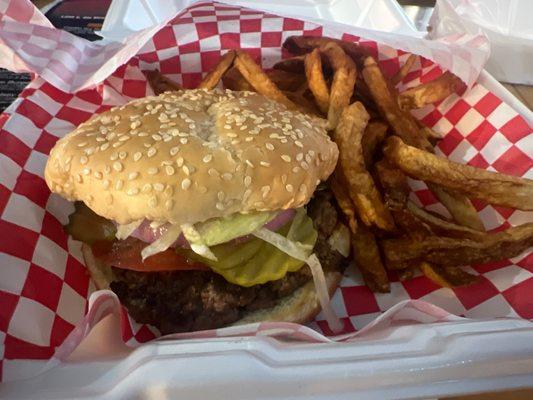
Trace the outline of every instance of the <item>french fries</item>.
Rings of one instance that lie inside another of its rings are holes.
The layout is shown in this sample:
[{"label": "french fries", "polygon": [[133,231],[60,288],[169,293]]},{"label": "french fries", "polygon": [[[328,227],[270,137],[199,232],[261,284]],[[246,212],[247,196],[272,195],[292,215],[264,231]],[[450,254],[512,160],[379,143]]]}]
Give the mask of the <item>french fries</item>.
[{"label": "french fries", "polygon": [[243,76],[254,88],[257,92],[288,107],[288,108],[293,109],[297,108],[295,104],[287,98],[279,88],[272,82],[268,76],[255,62],[246,52],[238,50],[237,55],[234,62],[236,67]]},{"label": "french fries", "polygon": [[418,148],[431,152],[433,151],[432,145],[418,127],[413,117],[409,114],[404,112],[399,108],[394,91],[390,88],[388,83],[382,72],[376,62],[372,57],[367,57],[364,61],[364,67],[362,71],[362,75],[377,106],[381,114],[390,124],[395,134],[403,139],[407,143]]},{"label": "french fries", "polygon": [[329,129],[335,129],[338,123],[341,114],[344,108],[349,105],[353,93],[357,75],[356,65],[351,58],[347,56],[343,49],[336,42],[331,42],[321,46],[320,50],[325,54],[333,68],[334,72],[329,99],[329,108],[327,112],[328,125]]},{"label": "french fries", "polygon": [[477,280],[477,276],[471,274],[457,267],[451,266],[441,267],[423,261],[419,266],[420,269],[425,276],[439,285],[443,287],[457,287],[472,284]]},{"label": "french fries", "polygon": [[350,198],[343,185],[339,181],[338,177],[334,175],[330,180],[329,184],[332,191],[337,202],[339,207],[345,216],[348,222],[348,225],[353,235],[357,232],[358,226],[357,221],[355,216],[356,214],[355,207],[352,202]]},{"label": "french fries", "polygon": [[398,101],[400,108],[407,110],[421,108],[427,105],[443,100],[453,93],[462,85],[462,81],[457,77],[448,71],[437,78],[427,83],[406,90],[398,96]]},{"label": "french fries", "polygon": [[388,160],[410,176],[439,185],[475,198],[484,200],[490,203],[525,210],[533,210],[533,180],[500,174],[453,162],[405,144],[398,137],[389,137],[386,142],[384,149],[384,153]]},{"label": "french fries", "polygon": [[[409,111],[442,100],[457,90],[462,81],[448,72],[431,82],[399,92],[395,86],[406,77],[419,57],[412,54],[393,78],[386,77],[368,50],[356,44],[326,37],[292,36],[282,46],[293,55],[276,63],[271,71],[263,71],[246,52],[237,50],[226,53],[215,67],[202,81],[199,87],[210,89],[216,87],[221,79],[224,88],[257,92],[290,108],[327,118],[330,134],[339,147],[339,163],[328,184],[349,227],[353,257],[366,283],[373,291],[386,292],[390,290],[387,269],[396,271],[400,281],[410,279],[419,271],[443,288],[472,284],[478,278],[462,270],[460,266],[499,260],[515,256],[533,245],[533,222],[495,233],[487,233],[469,198],[483,199],[489,203],[533,211],[533,181],[495,173],[455,163],[434,155],[433,146],[441,137],[414,117]],[[453,221],[427,211],[409,200],[410,190],[407,177],[423,180],[452,215]],[[170,90],[181,90],[180,86],[156,71],[149,71],[146,75],[155,94]]]},{"label": "french fries", "polygon": [[370,121],[367,126],[363,135],[362,142],[363,154],[365,162],[365,166],[369,169],[372,166],[376,151],[376,150],[380,148],[382,143],[387,135],[388,125],[381,121]]},{"label": "french fries", "polygon": [[365,168],[362,146],[362,137],[369,118],[368,114],[361,103],[357,102],[345,108],[333,137],[340,149],[340,168],[348,186],[350,196],[356,207],[359,216],[365,225],[369,226],[374,225],[389,232],[394,229],[394,223],[390,214],[382,202],[381,196],[375,185],[371,176]]},{"label": "french fries", "polygon": [[533,223],[528,223],[496,233],[485,233],[475,240],[430,236],[422,239],[404,238],[381,240],[381,246],[387,267],[391,269],[402,269],[419,262],[424,261],[444,266],[457,266],[473,264],[481,264],[517,256],[533,245]]},{"label": "french fries", "polygon": [[168,78],[162,75],[157,69],[153,71],[146,71],[145,73],[147,77],[150,86],[153,90],[156,96],[167,91],[175,91],[183,89],[180,85],[174,82]]},{"label": "french fries", "polygon": [[320,110],[327,115],[330,101],[330,95],[328,86],[323,73],[320,52],[316,47],[313,51],[305,56],[305,74],[309,83],[309,87],[313,95]]},{"label": "french fries", "polygon": [[390,286],[385,268],[382,263],[381,258],[375,237],[363,224],[359,224],[358,230],[352,236],[352,244],[354,259],[356,264],[360,269],[366,284],[372,291],[379,292],[390,292]]},{"label": "french fries", "polygon": [[211,89],[215,88],[218,84],[221,78],[232,65],[236,55],[235,51],[231,50],[226,53],[220,60],[216,67],[205,76],[202,81],[197,88]]},{"label": "french fries", "polygon": [[395,86],[397,85],[405,78],[412,68],[414,64],[419,58],[416,54],[411,54],[406,61],[399,71],[391,80],[392,84]]}]

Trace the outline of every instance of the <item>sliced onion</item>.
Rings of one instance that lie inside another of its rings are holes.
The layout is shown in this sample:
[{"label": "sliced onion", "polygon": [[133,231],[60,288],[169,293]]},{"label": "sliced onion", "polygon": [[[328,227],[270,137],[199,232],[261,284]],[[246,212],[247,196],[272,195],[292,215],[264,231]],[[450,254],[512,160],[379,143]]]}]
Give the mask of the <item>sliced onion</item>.
[{"label": "sliced onion", "polygon": [[340,253],[343,257],[348,257],[350,252],[350,231],[343,223],[338,223],[333,232],[328,239],[328,243],[331,247],[333,249]]},{"label": "sliced onion", "polygon": [[116,233],[115,235],[117,239],[123,240],[127,238],[135,231],[136,231],[143,222],[143,219],[139,219],[141,220],[134,221],[128,224],[118,224],[117,226]]},{"label": "sliced onion", "polygon": [[252,233],[255,236],[269,243],[283,252],[294,258],[305,262],[312,250],[312,246],[303,244],[299,242],[293,241],[287,238],[280,234],[271,231],[263,227],[259,229]]},{"label": "sliced onion", "polygon": [[181,233],[181,227],[178,225],[171,225],[162,236],[158,239],[146,247],[142,250],[141,255],[143,260],[152,255],[166,250],[177,240]]},{"label": "sliced onion", "polygon": [[276,231],[282,227],[293,218],[296,212],[294,209],[288,209],[290,210],[285,210],[280,212],[277,216],[266,224],[265,223],[264,227],[272,231]]}]

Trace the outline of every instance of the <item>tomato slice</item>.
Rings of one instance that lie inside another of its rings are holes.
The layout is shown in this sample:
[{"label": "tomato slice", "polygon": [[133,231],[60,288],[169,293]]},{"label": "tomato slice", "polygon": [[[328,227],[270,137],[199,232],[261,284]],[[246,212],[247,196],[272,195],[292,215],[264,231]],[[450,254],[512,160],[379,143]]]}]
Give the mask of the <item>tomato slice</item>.
[{"label": "tomato slice", "polygon": [[92,244],[92,250],[94,255],[105,263],[114,267],[144,272],[168,271],[183,270],[208,270],[209,268],[203,264],[189,259],[179,254],[173,249],[168,249],[164,251],[153,255],[147,258],[143,261],[141,255],[142,249],[148,245],[137,239],[129,237],[125,240],[105,241],[98,241]]}]

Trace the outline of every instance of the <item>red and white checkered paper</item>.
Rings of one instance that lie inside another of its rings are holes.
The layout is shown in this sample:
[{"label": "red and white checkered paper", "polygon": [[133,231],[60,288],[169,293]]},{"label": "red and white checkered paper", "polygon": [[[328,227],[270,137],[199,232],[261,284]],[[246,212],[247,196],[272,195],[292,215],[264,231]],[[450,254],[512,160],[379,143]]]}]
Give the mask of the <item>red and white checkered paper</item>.
[{"label": "red and white checkered paper", "polygon": [[[30,375],[54,354],[68,336],[67,343],[56,353],[56,359],[64,358],[108,309],[99,308],[111,294],[107,292],[98,294],[88,315],[88,298],[95,289],[84,267],[79,244],[66,236],[61,226],[73,208],[70,203],[50,193],[42,176],[49,151],[57,140],[92,115],[129,100],[151,94],[141,70],[157,69],[188,87],[194,87],[227,49],[244,48],[267,68],[285,55],[280,46],[289,35],[328,35],[359,43],[369,48],[389,75],[395,73],[408,56],[405,52],[328,27],[217,3],[200,3],[183,12],[156,33],[152,32],[136,53],[122,54],[119,48],[114,49],[127,63],[119,67],[96,86],[71,92],[62,91],[70,77],[52,74],[59,61],[74,68],[70,51],[80,47],[59,45],[65,37],[72,43],[80,43],[67,34],[50,28],[36,11],[19,1],[0,3],[0,50],[6,46],[4,23],[16,24],[17,33],[10,32],[11,44],[33,42],[32,46],[12,47],[20,66],[47,72],[33,80],[16,101],[0,118],[0,344],[0,372],[4,379],[16,379]],[[453,319],[453,315],[474,318],[508,317],[533,319],[533,255],[530,251],[516,258],[486,265],[468,267],[469,272],[480,275],[479,283],[465,288],[442,289],[421,275],[402,283],[391,273],[391,294],[374,294],[364,285],[360,275],[354,268],[349,268],[332,300],[334,309],[344,322],[344,335],[335,339],[345,340],[380,316],[378,326],[400,318],[423,322]],[[439,152],[455,161],[533,179],[533,130],[517,112],[480,84],[474,85],[462,95],[454,95],[438,105],[419,110],[416,117],[445,137],[439,145]],[[281,333],[302,340],[325,340],[331,333],[320,314],[306,329],[293,324],[263,324],[194,334],[200,337]],[[532,214],[475,202],[487,229],[495,230],[533,220]],[[122,337],[128,344],[135,345],[154,338],[158,333],[151,327],[135,324],[123,310]],[[404,80],[405,85],[428,81],[441,74],[442,70],[430,60],[423,59]],[[426,188],[413,181],[416,199],[431,210],[446,212]],[[76,65],[85,83],[90,82],[89,75],[102,74],[96,63]],[[39,52],[38,47],[52,44],[60,51]],[[32,64],[27,60],[40,57],[44,60]],[[424,41],[419,47],[430,46]]]}]

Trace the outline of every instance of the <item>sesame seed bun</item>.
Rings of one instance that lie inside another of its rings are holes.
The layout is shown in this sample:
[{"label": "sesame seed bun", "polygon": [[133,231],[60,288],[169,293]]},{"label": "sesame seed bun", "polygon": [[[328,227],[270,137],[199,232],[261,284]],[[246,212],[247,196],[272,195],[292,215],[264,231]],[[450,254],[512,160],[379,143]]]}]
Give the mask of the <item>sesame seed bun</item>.
[{"label": "sesame seed bun", "polygon": [[[277,304],[270,308],[262,309],[249,313],[231,325],[237,325],[249,323],[270,321],[281,322],[306,323],[312,321],[321,310],[320,304],[317,295],[313,282],[309,281],[301,287],[294,291],[291,295],[278,299]],[[88,270],[96,285],[97,289],[110,289],[110,284],[113,279],[113,273],[111,268],[93,256],[90,246],[82,243],[82,251]],[[329,296],[333,295],[340,283],[342,276],[340,272],[333,270],[325,271],[326,284],[328,288]]]},{"label": "sesame seed bun", "polygon": [[300,207],[307,203],[320,180],[324,180],[332,173],[337,161],[338,149],[328,136],[322,119],[286,109],[283,105],[255,93],[199,89],[171,92],[136,100],[93,117],[56,143],[51,152],[45,171],[45,179],[51,190],[70,200],[81,200],[99,215],[123,224],[142,219],[180,224],[198,222],[239,212],[276,210]]}]

